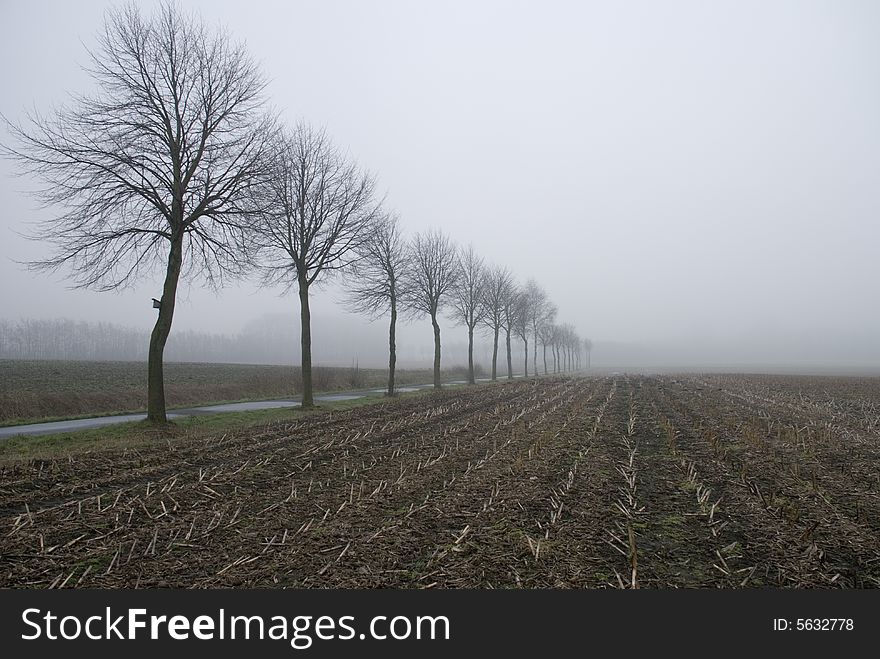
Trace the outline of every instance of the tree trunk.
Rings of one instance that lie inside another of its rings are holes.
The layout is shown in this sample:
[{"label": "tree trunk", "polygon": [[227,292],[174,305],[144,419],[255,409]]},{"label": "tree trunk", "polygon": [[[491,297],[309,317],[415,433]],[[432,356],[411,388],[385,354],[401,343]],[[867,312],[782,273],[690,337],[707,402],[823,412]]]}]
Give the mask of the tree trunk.
[{"label": "tree trunk", "polygon": [[309,285],[305,278],[299,277],[299,293],[301,309],[301,355],[302,393],[301,408],[310,408],[314,406],[312,386],[311,334],[310,328]]},{"label": "tree trunk", "polygon": [[532,341],[532,369],[535,373],[535,377],[538,377],[538,325],[532,325],[532,338],[534,338],[534,341]]},{"label": "tree trunk", "polygon": [[524,377],[527,378],[528,376],[528,340],[524,338]]},{"label": "tree trunk", "polygon": [[547,357],[546,345],[545,342],[542,346],[543,355],[544,373],[546,375],[548,374]]},{"label": "tree trunk", "polygon": [[588,350],[587,353],[587,369],[589,370],[591,366],[591,351]]},{"label": "tree trunk", "polygon": [[431,318],[434,336],[434,371],[433,376],[435,389],[441,389],[440,373],[441,351],[440,327],[437,321],[436,314],[432,314]]},{"label": "tree trunk", "polygon": [[497,380],[497,359],[498,351],[499,329],[500,329],[497,325],[494,329],[493,354],[492,359],[492,373],[491,378],[493,382]]},{"label": "tree trunk", "polygon": [[171,328],[175,305],[177,288],[182,264],[183,235],[172,238],[159,313],[150,338],[148,361],[148,404],[147,419],[152,422],[159,422],[163,423],[167,421],[163,369],[164,350]]},{"label": "tree trunk", "polygon": [[535,331],[533,335],[534,340],[533,341],[533,370],[536,377],[538,376],[537,357],[537,331]]},{"label": "tree trunk", "polygon": [[391,298],[391,317],[389,331],[389,368],[388,387],[387,394],[389,397],[394,396],[396,357],[396,324],[397,316],[396,299],[393,295]]},{"label": "tree trunk", "polygon": [[472,385],[475,384],[475,379],[473,355],[473,326],[469,325],[468,328],[468,383]]},{"label": "tree trunk", "polygon": [[506,329],[506,346],[507,368],[507,376],[509,380],[513,379],[512,364],[511,334],[509,329]]}]

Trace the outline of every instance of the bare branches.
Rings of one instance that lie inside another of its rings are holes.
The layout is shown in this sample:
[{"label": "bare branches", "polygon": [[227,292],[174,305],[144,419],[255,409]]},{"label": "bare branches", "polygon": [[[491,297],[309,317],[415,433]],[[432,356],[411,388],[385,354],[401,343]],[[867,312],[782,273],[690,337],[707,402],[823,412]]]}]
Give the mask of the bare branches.
[{"label": "bare branches", "polygon": [[261,252],[261,264],[266,284],[281,283],[291,287],[295,282],[308,287],[324,273],[345,268],[357,258],[357,252],[367,237],[369,230],[379,215],[379,205],[374,196],[375,182],[373,177],[348,161],[322,130],[317,130],[306,124],[299,124],[288,134],[279,135],[275,143],[270,176],[265,181],[260,191],[261,218],[254,228],[256,241]]},{"label": "bare branches", "polygon": [[274,120],[261,114],[265,81],[241,45],[233,45],[225,34],[210,32],[197,17],[183,14],[175,4],[166,3],[152,17],[144,18],[135,4],[108,13],[97,49],[91,53],[90,73],[98,89],[91,95],[80,95],[49,117],[31,114],[26,127],[5,121],[17,144],[3,147],[2,154],[19,162],[22,172],[33,175],[45,183],[36,196],[57,214],[37,227],[31,238],[52,244],[53,255],[28,265],[36,270],[68,269],[75,286],[104,290],[122,288],[161,264],[166,268],[158,316],[151,336],[148,365],[148,419],[166,422],[163,376],[163,352],[171,329],[179,277],[196,276],[217,288],[225,275],[241,273],[248,268],[246,227],[254,186],[265,176],[268,151],[274,131]]},{"label": "bare branches", "polygon": [[530,328],[530,309],[528,296],[524,290],[516,289],[510,299],[506,311],[507,321],[515,334],[524,342],[528,340]]},{"label": "bare branches", "polygon": [[404,298],[405,305],[413,313],[430,315],[434,320],[459,280],[458,249],[450,238],[438,230],[430,230],[414,237],[409,250],[409,280]]},{"label": "bare branches", "polygon": [[508,305],[514,289],[514,278],[507,268],[499,266],[484,269],[483,280],[481,287],[481,301],[484,312],[480,322],[492,333],[493,341],[492,372],[492,380],[497,380],[497,362],[499,335],[501,331],[506,325]]},{"label": "bare branches", "polygon": [[545,290],[533,279],[529,279],[527,282],[523,292],[524,296],[523,301],[531,328],[533,337],[538,338],[540,329],[551,317],[555,315],[555,308],[550,301]]},{"label": "bare branches", "polygon": [[259,264],[266,284],[282,284],[289,288],[297,285],[300,301],[302,387],[303,391],[302,407],[313,406],[311,347],[311,315],[309,307],[309,289],[322,275],[345,268],[355,260],[379,214],[380,206],[374,197],[374,178],[346,158],[331,142],[325,133],[300,123],[289,133],[279,133],[273,146],[274,154],[270,164],[270,174],[259,188],[257,197],[258,219],[251,233],[260,258]]},{"label": "bare branches", "polygon": [[557,308],[551,304],[545,315],[542,323],[538,328],[538,332],[537,339],[544,345],[550,345],[560,338],[562,328],[554,323],[557,313]]},{"label": "bare branches", "polygon": [[395,391],[397,301],[405,294],[407,282],[406,271],[409,256],[400,231],[398,216],[394,214],[385,214],[372,227],[369,235],[356,249],[358,258],[352,263],[348,304],[354,311],[365,314],[374,319],[390,311],[389,338],[389,369],[387,395],[393,396]]},{"label": "bare branches", "polygon": [[456,322],[465,326],[472,331],[478,323],[485,318],[486,310],[483,300],[483,292],[485,265],[483,259],[477,254],[472,245],[460,251],[459,258],[458,277],[453,288],[451,299],[452,315]]},{"label": "bare branches", "polygon": [[428,314],[431,319],[434,337],[434,357],[433,370],[434,388],[441,388],[440,377],[441,347],[438,313],[455,289],[460,277],[460,269],[458,247],[444,234],[436,229],[422,234],[417,234],[410,245],[407,270],[409,276],[403,298],[404,306],[412,314]]},{"label": "bare branches", "polygon": [[483,259],[478,256],[472,245],[460,252],[458,263],[458,278],[452,290],[451,302],[455,321],[466,326],[468,331],[468,383],[475,384],[473,353],[473,337],[475,326],[485,318],[486,310],[483,300],[483,292],[485,265]]},{"label": "bare branches", "polygon": [[515,285],[513,276],[508,268],[501,266],[493,266],[485,270],[481,296],[485,312],[481,322],[492,331],[500,330],[505,324],[505,308],[513,292]]},{"label": "bare branches", "polygon": [[177,6],[165,3],[156,16],[145,18],[134,5],[110,12],[87,70],[98,85],[93,95],[79,96],[50,116],[30,115],[25,126],[6,121],[16,145],[3,146],[3,154],[17,161],[22,171],[44,181],[37,198],[58,214],[36,227],[31,238],[52,243],[54,255],[28,265],[39,270],[70,269],[75,286],[106,290],[126,286],[164,261],[168,241],[186,238],[184,274],[205,276],[210,284],[219,285],[222,275],[241,271],[246,262],[240,258],[246,202],[255,179],[260,176],[273,121],[259,114],[265,83],[255,64],[241,46],[231,44],[226,35],[209,32],[198,18],[183,14]]},{"label": "bare branches", "polygon": [[362,241],[356,249],[357,257],[351,265],[347,301],[347,306],[355,312],[364,314],[373,319],[383,316],[400,297],[406,280],[404,271],[407,264],[407,252],[400,228],[399,217],[395,213],[383,215],[375,224],[366,240]]}]

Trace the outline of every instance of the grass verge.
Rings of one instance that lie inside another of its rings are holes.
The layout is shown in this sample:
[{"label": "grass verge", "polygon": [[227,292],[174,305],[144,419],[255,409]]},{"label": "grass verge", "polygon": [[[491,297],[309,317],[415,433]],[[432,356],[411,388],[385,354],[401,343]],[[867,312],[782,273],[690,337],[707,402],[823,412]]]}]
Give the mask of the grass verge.
[{"label": "grass verge", "polygon": [[[322,401],[311,409],[303,409],[299,406],[240,412],[222,412],[176,418],[161,426],[144,421],[121,423],[98,428],[43,435],[19,435],[0,440],[0,466],[35,460],[53,460],[84,452],[136,448],[140,446],[153,445],[158,441],[167,442],[184,440],[196,440],[222,433],[236,432],[277,422],[293,421],[314,415],[348,410],[390,401],[386,396],[379,394],[366,394],[362,398],[334,401]],[[457,383],[443,384],[444,391],[453,388],[470,389],[474,387],[496,386],[508,382],[505,378],[495,382],[479,382],[474,386]],[[436,391],[433,387],[420,390],[395,394],[395,399],[428,396]]]},{"label": "grass verge", "polygon": [[[162,425],[151,424],[145,421],[115,424],[101,428],[37,436],[16,436],[0,441],[0,464],[4,464],[41,459],[47,460],[63,458],[73,454],[92,451],[135,448],[160,441],[167,442],[206,437],[222,433],[235,432],[276,422],[292,421],[314,415],[378,404],[388,400],[385,396],[377,395],[351,400],[324,402],[312,409],[304,409],[297,407],[239,412],[227,412],[179,418]],[[399,398],[429,394],[430,390],[401,394]]]}]

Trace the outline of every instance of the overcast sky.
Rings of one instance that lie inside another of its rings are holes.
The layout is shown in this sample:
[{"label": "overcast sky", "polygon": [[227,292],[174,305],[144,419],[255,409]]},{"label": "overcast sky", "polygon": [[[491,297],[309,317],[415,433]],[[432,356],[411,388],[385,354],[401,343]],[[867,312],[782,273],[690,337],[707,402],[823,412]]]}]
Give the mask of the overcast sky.
[{"label": "overcast sky", "polygon": [[[302,118],[325,127],[334,140],[375,173],[409,233],[440,226],[461,243],[471,243],[490,261],[507,264],[523,279],[533,275],[547,290],[566,320],[599,343],[700,345],[704,359],[721,363],[730,345],[752,346],[742,360],[774,360],[773,345],[829,346],[812,359],[828,363],[844,343],[851,360],[877,360],[880,341],[880,220],[880,3],[870,1],[592,2],[280,2],[182,1],[245,42],[268,75],[270,100],[290,122]],[[14,119],[30,108],[47,109],[91,84],[81,68],[109,2],[0,0],[0,111]],[[3,318],[68,316],[147,327],[156,318],[148,302],[161,289],[160,277],[118,294],[67,291],[63,278],[30,273],[12,260],[45,256],[43,248],[16,235],[28,222],[52,215],[23,193],[29,181],[11,176],[13,164],[0,160],[0,272]],[[296,300],[246,282],[216,294],[197,288],[183,289],[174,327],[232,332],[265,313],[296,312]],[[313,314],[328,320],[340,314],[331,294],[315,300]]]}]

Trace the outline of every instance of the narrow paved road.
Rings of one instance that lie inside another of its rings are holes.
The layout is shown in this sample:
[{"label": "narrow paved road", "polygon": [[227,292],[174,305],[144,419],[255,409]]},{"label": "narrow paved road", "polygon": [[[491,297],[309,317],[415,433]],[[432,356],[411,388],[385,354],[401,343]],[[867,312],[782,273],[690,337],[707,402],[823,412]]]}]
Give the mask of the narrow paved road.
[{"label": "narrow paved road", "polygon": [[[0,440],[22,435],[43,435],[93,429],[116,424],[144,420],[146,414],[127,414],[110,416],[76,419],[2,427],[0,427]],[[170,410],[167,415],[169,419],[210,414],[259,410],[299,406],[302,402],[296,398],[284,400],[250,401],[246,402],[204,406]],[[384,393],[386,389],[370,389],[320,394],[315,396],[316,402],[329,402],[358,399],[370,396],[377,396]],[[398,387],[397,391],[402,393],[422,390],[433,386],[431,383]],[[448,385],[464,384],[463,379],[444,383]],[[480,378],[480,382],[491,381],[486,378]]]}]

